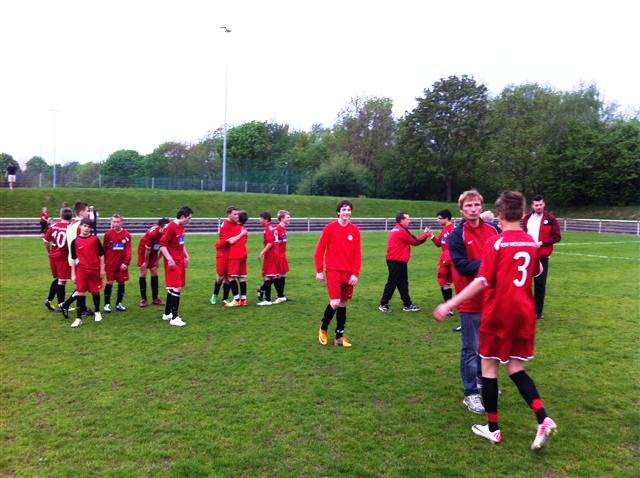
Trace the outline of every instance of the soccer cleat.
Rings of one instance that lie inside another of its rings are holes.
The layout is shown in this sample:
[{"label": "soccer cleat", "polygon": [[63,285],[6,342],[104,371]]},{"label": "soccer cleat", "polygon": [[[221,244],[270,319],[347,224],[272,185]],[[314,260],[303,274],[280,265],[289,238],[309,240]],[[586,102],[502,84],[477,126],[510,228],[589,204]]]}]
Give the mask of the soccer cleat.
[{"label": "soccer cleat", "polygon": [[284,297],[279,297],[274,300],[276,301],[273,301],[273,304],[278,304],[283,303],[287,301],[287,297],[283,296]]},{"label": "soccer cleat", "polygon": [[538,450],[547,446],[550,440],[551,435],[557,433],[557,425],[550,417],[546,417],[542,424],[538,425],[536,435],[531,447],[532,450]]},{"label": "soccer cleat", "polygon": [[239,305],[244,307],[249,305],[248,300],[246,299],[240,299],[239,301]]},{"label": "soccer cleat", "polygon": [[231,301],[224,304],[224,307],[228,307],[228,308],[232,307],[236,307],[241,306],[240,301],[241,300],[235,300],[235,299]]},{"label": "soccer cleat", "polygon": [[271,306],[273,303],[269,301],[263,300],[259,302],[258,301],[257,306]]},{"label": "soccer cleat", "polygon": [[454,328],[453,327],[452,332],[461,332],[462,328],[461,330],[461,326],[459,326]]},{"label": "soccer cleat", "polygon": [[536,320],[544,320],[544,316],[541,314],[537,314],[536,316]]},{"label": "soccer cleat", "polygon": [[71,324],[70,328],[71,327],[74,328],[80,327],[78,326],[82,325],[82,320],[78,318]]},{"label": "soccer cleat", "polygon": [[173,319],[173,317],[172,313],[168,314],[168,315],[163,313],[162,316],[162,320],[165,321],[169,321]]},{"label": "soccer cleat", "polygon": [[153,305],[165,305],[165,304],[161,299],[157,298],[155,299],[153,299],[152,302]]},{"label": "soccer cleat", "polygon": [[264,295],[265,293],[263,289],[259,288],[258,287],[257,292],[258,296],[257,301],[260,302],[264,301]]},{"label": "soccer cleat", "polygon": [[342,337],[338,339],[335,339],[334,344],[336,346],[347,348],[352,347],[352,344],[348,341],[346,337]]},{"label": "soccer cleat", "polygon": [[99,322],[102,321],[102,316],[100,312],[95,312],[94,318],[95,322]]},{"label": "soccer cleat", "polygon": [[69,317],[69,309],[63,307],[63,304],[59,304],[58,307],[58,312],[62,313],[65,319],[68,319]]},{"label": "soccer cleat", "polygon": [[178,316],[169,321],[169,324],[173,326],[182,327],[186,325],[186,322],[185,322]]},{"label": "soccer cleat", "polygon": [[392,310],[387,304],[380,304],[378,308],[381,312],[385,313],[389,313],[393,311]]},{"label": "soccer cleat", "polygon": [[403,312],[417,312],[421,310],[418,306],[411,304],[411,305],[404,307],[403,308]]},{"label": "soccer cleat", "polygon": [[477,414],[485,413],[484,407],[480,399],[480,394],[472,394],[464,397],[463,403],[468,409],[470,411],[474,413],[479,413]]},{"label": "soccer cleat", "polygon": [[210,299],[210,304],[212,305],[216,305],[217,303],[217,295],[213,294]]},{"label": "soccer cleat", "polygon": [[110,304],[106,304],[103,308],[103,311],[107,313],[111,313],[112,311],[111,306],[110,308]]},{"label": "soccer cleat", "polygon": [[471,427],[473,433],[484,438],[485,438],[493,443],[497,444],[501,442],[501,434],[500,430],[490,431],[488,425],[482,425],[476,424]]},{"label": "soccer cleat", "polygon": [[127,310],[125,306],[124,307],[121,303],[117,303],[119,304],[116,304],[116,310],[122,312],[126,311]]},{"label": "soccer cleat", "polygon": [[140,304],[139,302],[139,307],[143,308],[148,306],[149,304],[149,302],[145,299],[141,299]]},{"label": "soccer cleat", "polygon": [[319,330],[318,337],[319,343],[322,345],[327,345],[328,343],[328,335],[327,331],[320,328]]},{"label": "soccer cleat", "polygon": [[54,312],[56,310],[51,304],[49,300],[45,300],[44,303],[44,305],[49,311]]}]

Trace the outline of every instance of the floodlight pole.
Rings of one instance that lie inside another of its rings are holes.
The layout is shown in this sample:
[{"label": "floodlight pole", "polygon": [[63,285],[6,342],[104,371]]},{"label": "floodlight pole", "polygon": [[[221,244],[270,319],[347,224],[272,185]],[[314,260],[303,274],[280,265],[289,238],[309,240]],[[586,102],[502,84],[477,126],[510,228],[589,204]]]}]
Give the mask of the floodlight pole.
[{"label": "floodlight pole", "polygon": [[60,110],[54,109],[49,110],[54,113],[54,133],[53,140],[54,138],[53,159],[53,165],[52,188],[56,188],[57,177],[56,176],[56,160],[57,138],[57,116]]},{"label": "floodlight pole", "polygon": [[[222,183],[221,188],[222,192],[226,192],[226,177],[227,155],[227,115],[228,93],[228,49],[227,47],[225,62],[225,90],[224,113],[223,136],[223,147],[222,170]],[[232,31],[225,26],[219,28],[223,29],[223,33],[229,33]]]}]

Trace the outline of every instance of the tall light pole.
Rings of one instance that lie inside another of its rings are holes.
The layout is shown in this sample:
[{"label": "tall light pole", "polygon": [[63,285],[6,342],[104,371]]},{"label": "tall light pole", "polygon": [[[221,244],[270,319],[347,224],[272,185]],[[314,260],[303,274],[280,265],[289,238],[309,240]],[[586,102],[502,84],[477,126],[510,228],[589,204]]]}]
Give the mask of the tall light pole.
[{"label": "tall light pole", "polygon": [[[225,90],[224,113],[223,138],[223,147],[222,170],[222,183],[221,188],[222,192],[226,192],[226,171],[227,149],[227,108],[228,86],[228,48],[226,52],[225,67]],[[225,26],[221,26],[220,29],[222,29],[224,34],[231,33],[231,30]]]},{"label": "tall light pole", "polygon": [[49,109],[50,112],[54,113],[54,124],[53,147],[53,167],[52,188],[56,188],[57,177],[56,176],[56,160],[57,138],[57,118],[59,111],[58,109]]}]

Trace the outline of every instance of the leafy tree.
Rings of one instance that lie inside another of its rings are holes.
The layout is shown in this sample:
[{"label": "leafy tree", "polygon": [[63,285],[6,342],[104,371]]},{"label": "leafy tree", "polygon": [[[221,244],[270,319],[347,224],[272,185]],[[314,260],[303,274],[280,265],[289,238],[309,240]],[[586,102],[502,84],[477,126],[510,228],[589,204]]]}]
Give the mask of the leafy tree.
[{"label": "leafy tree", "polygon": [[44,159],[38,156],[34,156],[28,160],[26,164],[25,173],[31,175],[35,176],[41,174],[51,174],[52,166],[48,165]]},{"label": "leafy tree", "polygon": [[417,98],[418,106],[407,115],[405,127],[413,130],[404,136],[406,142],[403,151],[419,160],[426,161],[423,165],[428,172],[444,183],[446,190],[446,201],[452,201],[454,188],[461,180],[469,178],[475,170],[475,154],[480,147],[485,133],[489,110],[488,94],[485,86],[477,84],[473,78],[463,75],[462,77],[452,76],[434,83],[431,90],[424,89],[424,97]]},{"label": "leafy tree", "polygon": [[[137,151],[131,150],[120,150],[111,154],[102,165],[101,170],[102,175],[111,177],[126,178],[139,176],[143,175],[143,158]],[[117,179],[114,185],[127,185],[127,181],[118,182]]]},{"label": "leafy tree", "polygon": [[366,195],[370,193],[373,178],[371,171],[364,166],[356,163],[345,153],[341,153],[333,156],[327,162],[323,163],[313,177],[312,184],[311,194],[322,195],[330,195],[349,196]]}]

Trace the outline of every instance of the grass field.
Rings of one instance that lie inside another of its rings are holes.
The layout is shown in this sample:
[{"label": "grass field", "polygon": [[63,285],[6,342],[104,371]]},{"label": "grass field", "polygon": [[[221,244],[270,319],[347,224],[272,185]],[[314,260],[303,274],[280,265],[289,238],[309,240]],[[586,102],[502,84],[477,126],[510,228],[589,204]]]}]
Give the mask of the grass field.
[{"label": "grass field", "polygon": [[[449,476],[510,477],[637,476],[640,448],[640,341],[640,239],[632,237],[566,233],[551,259],[545,320],[538,327],[536,358],[528,367],[560,429],[549,448],[538,454],[529,451],[536,420],[503,372],[499,380],[504,394],[500,404],[503,443],[496,447],[470,433],[471,424],[484,422],[484,416],[471,414],[463,407],[459,366],[460,335],[450,332],[457,319],[435,324],[429,313],[441,298],[435,279],[436,248],[429,244],[414,249],[409,271],[413,300],[424,309],[418,314],[402,314],[397,294],[392,301],[393,314],[383,315],[376,310],[385,279],[385,233],[364,233],[364,264],[361,279],[348,312],[347,335],[355,346],[351,350],[320,346],[315,335],[327,300],[324,287],[315,282],[311,256],[317,235],[290,235],[288,250],[292,269],[286,290],[291,302],[267,308],[250,307],[230,310],[208,304],[213,275],[212,236],[189,236],[186,241],[193,261],[180,309],[187,326],[174,329],[160,319],[160,308],[139,309],[136,274],[127,289],[128,312],[106,314],[102,323],[87,321],[79,329],[42,306],[50,281],[46,257],[39,239],[0,239],[0,309],[1,431],[0,476],[160,476],[183,477],[214,476]],[[250,292],[257,287],[259,235],[250,237]]]}]

